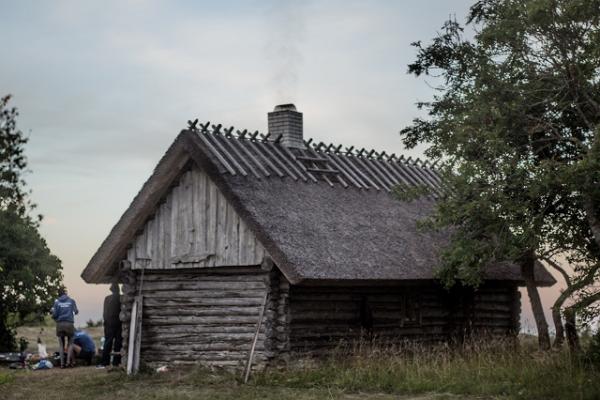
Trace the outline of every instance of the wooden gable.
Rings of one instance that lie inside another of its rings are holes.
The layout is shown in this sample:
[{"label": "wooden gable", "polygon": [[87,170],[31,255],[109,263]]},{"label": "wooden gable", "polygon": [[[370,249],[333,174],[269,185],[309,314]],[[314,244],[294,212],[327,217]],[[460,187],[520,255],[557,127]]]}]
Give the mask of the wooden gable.
[{"label": "wooden gable", "polygon": [[165,200],[158,206],[154,217],[146,222],[142,232],[137,236],[128,251],[127,258],[133,269],[205,268],[210,267],[260,265],[266,251],[220,191],[204,171],[194,167],[182,175],[177,185],[172,188]]}]

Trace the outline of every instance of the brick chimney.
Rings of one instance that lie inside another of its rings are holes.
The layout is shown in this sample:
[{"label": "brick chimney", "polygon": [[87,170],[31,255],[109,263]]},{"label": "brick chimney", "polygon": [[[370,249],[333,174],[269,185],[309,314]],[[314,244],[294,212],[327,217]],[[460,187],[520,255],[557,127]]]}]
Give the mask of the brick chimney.
[{"label": "brick chimney", "polygon": [[304,148],[303,135],[303,117],[302,113],[298,112],[293,104],[282,104],[275,107],[273,111],[268,113],[268,131],[272,140],[276,139],[280,135],[282,136],[280,142],[283,146],[294,148]]}]

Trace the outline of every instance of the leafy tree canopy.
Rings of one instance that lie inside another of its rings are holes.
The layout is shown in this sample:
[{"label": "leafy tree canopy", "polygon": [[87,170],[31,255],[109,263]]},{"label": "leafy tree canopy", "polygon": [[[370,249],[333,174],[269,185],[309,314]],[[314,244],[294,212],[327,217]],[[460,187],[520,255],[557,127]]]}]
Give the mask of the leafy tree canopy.
[{"label": "leafy tree canopy", "polygon": [[39,217],[33,218],[28,214],[35,206],[29,201],[22,175],[28,165],[23,150],[28,139],[16,127],[17,109],[8,107],[9,97],[0,98],[0,306],[0,351],[10,351],[16,348],[13,326],[10,321],[12,316],[21,317],[30,313],[42,313],[48,311],[62,284],[62,268],[60,260],[50,252],[45,241],[38,232]]},{"label": "leafy tree canopy", "polygon": [[[567,256],[581,278],[596,280],[600,253],[600,68],[600,0],[481,0],[471,7],[466,26],[469,30],[452,20],[445,23],[441,32],[430,44],[413,43],[418,52],[416,61],[409,66],[409,72],[417,76],[434,76],[440,84],[432,101],[419,103],[418,107],[427,111],[427,117],[415,119],[412,125],[400,131],[406,146],[413,147],[420,143],[428,143],[427,156],[439,161],[449,189],[429,223],[436,227],[453,226],[451,243],[445,251],[440,276],[447,286],[459,281],[472,285],[480,284],[482,267],[500,261],[522,262],[526,260],[550,258],[558,254]],[[589,300],[600,299],[587,280],[579,294]]]}]

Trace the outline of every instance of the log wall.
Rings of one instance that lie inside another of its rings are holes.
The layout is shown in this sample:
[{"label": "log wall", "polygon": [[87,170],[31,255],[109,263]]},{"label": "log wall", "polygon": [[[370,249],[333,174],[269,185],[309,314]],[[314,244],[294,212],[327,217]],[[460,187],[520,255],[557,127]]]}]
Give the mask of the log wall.
[{"label": "log wall", "polygon": [[516,286],[509,284],[485,285],[475,292],[467,289],[448,292],[431,283],[427,285],[390,287],[292,287],[290,293],[289,350],[299,352],[316,351],[337,346],[342,341],[354,341],[366,336],[387,342],[408,339],[423,341],[440,341],[473,333],[500,335],[513,334],[519,330],[520,297]]},{"label": "log wall", "polygon": [[[141,362],[146,364],[179,363],[199,363],[211,365],[241,367],[246,362],[253,338],[266,291],[270,289],[270,274],[259,267],[248,267],[244,268],[224,268],[205,270],[186,270],[167,272],[145,271],[143,280],[142,293],[144,298],[142,320]],[[260,364],[273,356],[266,333],[274,326],[269,320],[273,318],[273,314],[265,313],[255,352],[255,363]],[[138,288],[141,281],[139,273],[137,282]]]},{"label": "log wall", "polygon": [[128,252],[127,258],[133,269],[142,269],[202,268],[224,266],[247,266],[260,264],[264,256],[264,249],[206,173],[194,167],[182,175],[177,185],[173,187],[154,215],[145,225]]},{"label": "log wall", "polygon": [[436,342],[480,332],[495,335],[512,335],[519,330],[520,294],[514,284],[486,284],[478,290],[458,289],[448,292],[433,283],[407,286],[365,287],[325,287],[291,286],[276,268],[269,269],[262,266],[167,271],[146,270],[142,279],[140,270],[124,274],[122,312],[124,343],[127,343],[132,301],[142,283],[143,303],[141,357],[142,363],[153,365],[169,363],[214,365],[241,368],[246,363],[264,297],[269,292],[255,354],[255,367],[287,362],[294,353],[317,353],[336,347],[342,342],[349,342],[366,337],[387,342],[408,339],[429,342]]}]

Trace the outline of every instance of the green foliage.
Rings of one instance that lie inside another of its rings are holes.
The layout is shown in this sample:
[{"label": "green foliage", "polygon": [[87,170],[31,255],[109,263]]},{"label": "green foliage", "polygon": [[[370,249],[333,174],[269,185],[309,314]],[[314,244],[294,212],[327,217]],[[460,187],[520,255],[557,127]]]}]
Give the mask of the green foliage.
[{"label": "green foliage", "polygon": [[4,372],[0,370],[0,386],[10,383],[14,381],[14,377],[13,374]]},{"label": "green foliage", "polygon": [[103,321],[104,320],[100,319],[96,321],[92,321],[94,320],[90,318],[87,322],[86,320],[86,327],[91,328],[95,327],[99,327],[103,326]]},{"label": "green foliage", "polygon": [[600,368],[600,328],[591,338],[590,342],[586,350],[585,357],[588,361],[595,365],[598,368]]},{"label": "green foliage", "polygon": [[18,112],[16,108],[7,106],[12,96],[8,95],[0,98],[0,209],[13,209],[20,215],[25,215],[27,211],[27,206],[32,206],[28,201],[26,192],[24,189],[25,183],[22,176],[27,166],[27,162],[24,153],[24,147],[28,140],[17,127],[17,122]]},{"label": "green foliage", "polygon": [[[438,161],[449,190],[439,204],[430,224],[439,228],[453,226],[451,243],[444,251],[440,276],[449,287],[457,280],[472,285],[480,284],[482,267],[499,262],[516,262],[531,257],[550,257],[562,253],[576,269],[575,284],[578,277],[595,276],[600,259],[600,91],[600,0],[481,0],[472,6],[467,22],[473,33],[472,39],[465,38],[464,27],[455,21],[445,22],[441,33],[426,47],[421,42],[413,43],[418,52],[416,61],[408,67],[411,74],[437,76],[440,85],[432,101],[419,104],[428,114],[400,132],[406,146],[413,147],[421,143],[428,144],[427,156]],[[587,283],[578,295],[591,298]]]},{"label": "green foliage", "polygon": [[[3,267],[0,273],[0,301],[3,305],[0,326],[0,333],[4,327],[5,336],[0,339],[15,335],[7,324],[8,313],[18,314],[22,317],[30,313],[48,312],[62,285],[62,269],[60,260],[50,252],[44,239],[40,236],[36,226],[31,220],[20,216],[12,210],[0,210],[0,263]],[[0,342],[0,349],[10,350],[14,348],[14,342]]]},{"label": "green foliage", "polygon": [[22,352],[26,350],[29,344],[29,342],[26,338],[22,337],[20,337],[18,343],[19,341],[19,352]]},{"label": "green foliage", "polygon": [[60,260],[50,252],[45,241],[38,232],[38,227],[41,217],[32,218],[28,213],[34,208],[33,204],[29,201],[22,176],[27,166],[24,149],[27,140],[16,126],[17,109],[8,107],[9,95],[0,99],[0,305],[0,351],[13,351],[16,347],[14,327],[29,314],[47,313],[62,284],[62,268]]}]

